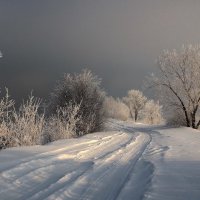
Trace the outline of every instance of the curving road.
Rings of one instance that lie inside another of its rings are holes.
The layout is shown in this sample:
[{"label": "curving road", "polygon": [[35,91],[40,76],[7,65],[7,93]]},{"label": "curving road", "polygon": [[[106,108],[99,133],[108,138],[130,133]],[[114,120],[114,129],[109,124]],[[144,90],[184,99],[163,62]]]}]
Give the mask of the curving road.
[{"label": "curving road", "polygon": [[52,200],[80,200],[127,200],[131,199],[138,200],[174,200],[178,199],[185,200],[191,199],[196,200],[200,198],[200,133],[191,129],[185,128],[173,129],[162,126],[155,126],[135,125],[114,121],[110,121],[106,132],[95,133],[76,139],[62,140],[43,146],[39,146],[15,148],[4,150],[0,152],[0,200],[41,200],[45,199]]}]

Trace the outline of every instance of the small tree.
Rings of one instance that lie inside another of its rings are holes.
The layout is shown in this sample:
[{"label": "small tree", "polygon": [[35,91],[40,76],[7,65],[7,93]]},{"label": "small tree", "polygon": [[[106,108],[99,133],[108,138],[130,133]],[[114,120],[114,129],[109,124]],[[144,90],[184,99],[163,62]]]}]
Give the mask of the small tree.
[{"label": "small tree", "polygon": [[[62,108],[66,110],[69,106],[80,106],[76,117],[80,119],[76,125],[76,134],[81,135],[92,132],[100,130],[104,120],[103,105],[105,93],[100,87],[101,80],[96,76],[92,74],[90,70],[83,70],[83,72],[79,74],[65,74],[63,79],[58,82],[51,96],[52,96],[51,100],[50,105],[51,114],[56,114],[57,110]],[[70,117],[63,116],[66,120]]]},{"label": "small tree", "polygon": [[123,100],[129,108],[130,110],[130,114],[132,118],[134,118],[135,121],[137,121],[138,117],[138,115],[140,112],[144,107],[146,102],[147,102],[147,98],[145,97],[141,91],[137,90],[130,90],[129,92],[128,90],[128,94],[127,97],[124,97]]},{"label": "small tree", "polygon": [[143,116],[143,118],[142,116],[144,122],[150,124],[159,124],[163,122],[164,121],[162,115],[162,106],[158,104],[160,103],[158,102],[154,102],[153,100],[149,100],[145,105],[143,111],[142,110]]},{"label": "small tree", "polygon": [[165,108],[173,110],[182,110],[178,113],[182,113],[184,115],[186,126],[191,127],[197,129],[200,124],[200,120],[198,116],[200,101],[200,46],[198,45],[194,46],[191,45],[187,46],[183,46],[180,52],[178,52],[175,50],[169,51],[165,51],[159,56],[158,60],[158,64],[159,74],[156,76],[153,75],[151,78],[151,86],[158,86],[160,92],[160,96],[163,96],[162,100],[164,100]]}]

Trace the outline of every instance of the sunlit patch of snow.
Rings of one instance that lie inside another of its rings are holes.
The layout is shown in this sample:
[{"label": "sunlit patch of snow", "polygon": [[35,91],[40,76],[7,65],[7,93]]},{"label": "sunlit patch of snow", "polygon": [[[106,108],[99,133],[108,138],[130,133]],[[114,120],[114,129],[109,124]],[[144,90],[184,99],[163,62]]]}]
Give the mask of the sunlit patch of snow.
[{"label": "sunlit patch of snow", "polygon": [[59,161],[60,160],[73,159],[75,156],[71,154],[61,154],[59,155],[58,156]]}]

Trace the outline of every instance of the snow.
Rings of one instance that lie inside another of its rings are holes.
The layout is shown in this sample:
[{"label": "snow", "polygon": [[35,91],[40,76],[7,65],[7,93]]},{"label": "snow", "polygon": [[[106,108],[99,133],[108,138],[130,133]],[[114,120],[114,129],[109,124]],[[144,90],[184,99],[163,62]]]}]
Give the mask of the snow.
[{"label": "snow", "polygon": [[127,200],[131,199],[160,200],[177,199],[186,200],[190,199],[195,200],[200,198],[200,132],[189,128],[171,128],[164,126],[149,126],[142,124],[134,124],[110,120],[107,126],[106,131],[87,135],[80,138],[64,140],[59,141],[43,146],[21,147],[8,149],[0,151],[0,200],[14,199],[23,200],[27,199],[34,200],[49,199],[47,200],[80,199],[104,199],[108,199]]},{"label": "snow", "polygon": [[145,195],[145,199],[150,199],[154,200],[161,199],[177,200],[190,199],[195,200],[200,199],[200,132],[189,128],[173,128],[169,129],[159,129],[152,133],[152,141],[144,156],[148,160],[154,165],[155,169],[151,185]]}]

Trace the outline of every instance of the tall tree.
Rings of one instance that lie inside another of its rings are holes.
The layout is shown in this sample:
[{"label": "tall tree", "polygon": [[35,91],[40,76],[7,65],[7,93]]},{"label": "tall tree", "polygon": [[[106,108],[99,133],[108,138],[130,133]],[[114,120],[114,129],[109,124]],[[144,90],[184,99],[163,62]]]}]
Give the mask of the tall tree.
[{"label": "tall tree", "polygon": [[156,76],[153,75],[151,79],[151,86],[159,86],[160,92],[161,92],[166,105],[170,108],[174,110],[181,110],[184,116],[186,125],[193,128],[197,129],[200,125],[200,121],[197,116],[199,110],[200,100],[200,45],[190,46],[183,46],[180,51],[175,50],[169,51],[165,50],[158,58],[158,64],[159,74]]}]

